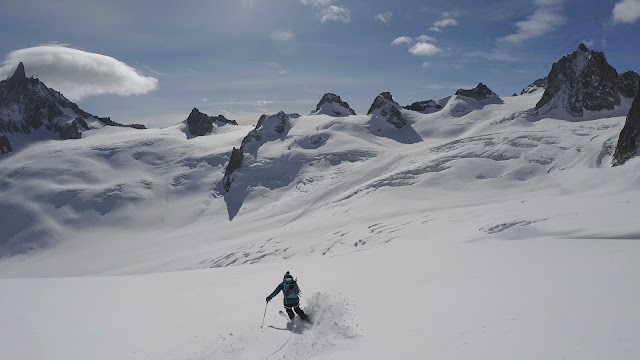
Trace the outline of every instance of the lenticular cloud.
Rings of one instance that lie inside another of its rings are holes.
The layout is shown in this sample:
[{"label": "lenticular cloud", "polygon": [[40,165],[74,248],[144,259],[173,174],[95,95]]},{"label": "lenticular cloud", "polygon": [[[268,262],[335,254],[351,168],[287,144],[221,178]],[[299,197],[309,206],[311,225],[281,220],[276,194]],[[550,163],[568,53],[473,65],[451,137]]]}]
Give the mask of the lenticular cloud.
[{"label": "lenticular cloud", "polygon": [[0,69],[0,80],[12,75],[19,62],[23,62],[28,76],[38,77],[48,86],[59,91],[72,101],[80,100],[90,96],[105,94],[114,94],[123,96],[144,94],[158,88],[158,79],[140,74],[133,68],[114,58],[104,55],[93,53],[58,45],[44,45],[14,51],[9,54]]}]

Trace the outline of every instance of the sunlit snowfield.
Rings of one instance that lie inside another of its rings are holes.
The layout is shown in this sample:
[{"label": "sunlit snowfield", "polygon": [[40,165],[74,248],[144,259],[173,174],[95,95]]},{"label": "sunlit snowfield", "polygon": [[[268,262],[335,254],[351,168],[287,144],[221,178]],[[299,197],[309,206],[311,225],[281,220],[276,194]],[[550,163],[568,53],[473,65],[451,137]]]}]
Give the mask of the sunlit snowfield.
[{"label": "sunlit snowfield", "polygon": [[[454,97],[441,112],[426,115],[405,111],[411,124],[402,128],[372,128],[369,116],[330,117],[322,115],[291,118],[292,127],[282,136],[260,145],[237,173],[229,194],[220,185],[233,146],[237,147],[251,127],[224,127],[208,137],[189,138],[182,127],[141,131],[112,127],[92,132],[80,140],[38,142],[3,159],[0,168],[1,231],[15,241],[4,246],[8,254],[23,254],[0,260],[0,351],[6,359],[555,359],[635,359],[640,352],[640,316],[637,281],[640,265],[640,159],[612,169],[610,159],[625,118],[622,113],[590,114],[596,120],[577,122],[554,119],[533,120],[524,110],[532,108],[542,95],[536,94],[503,98],[504,103],[483,106]],[[314,318],[314,326],[290,325],[279,314],[281,296],[270,302],[263,330],[264,297],[274,289],[287,269],[297,276],[303,292],[302,304]]]}]

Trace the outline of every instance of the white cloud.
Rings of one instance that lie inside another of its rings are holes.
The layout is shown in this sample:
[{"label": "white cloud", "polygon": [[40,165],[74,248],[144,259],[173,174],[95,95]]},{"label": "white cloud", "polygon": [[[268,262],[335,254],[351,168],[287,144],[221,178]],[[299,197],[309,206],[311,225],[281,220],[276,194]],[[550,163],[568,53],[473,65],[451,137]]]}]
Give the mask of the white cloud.
[{"label": "white cloud", "polygon": [[319,16],[321,23],[324,23],[328,21],[333,21],[347,23],[351,22],[350,10],[346,9],[347,8],[332,5],[320,11]]},{"label": "white cloud", "polygon": [[434,55],[439,53],[443,50],[439,48],[432,44],[424,42],[418,42],[412,46],[409,50],[409,51],[412,55],[419,56],[429,56]]},{"label": "white cloud", "polygon": [[391,20],[392,16],[392,12],[390,11],[385,11],[385,12],[378,14],[374,17],[374,19],[383,23],[387,23]]},{"label": "white cloud", "polygon": [[410,37],[406,36],[402,36],[397,38],[392,41],[391,45],[396,46],[407,46],[412,44],[413,43],[413,39]]},{"label": "white cloud", "polygon": [[566,18],[561,14],[562,10],[562,6],[565,0],[533,0],[537,8],[534,13],[525,20],[520,21],[516,23],[518,30],[513,34],[501,38],[501,40],[514,44],[519,44],[530,39],[542,36],[554,30],[558,27],[566,23]]},{"label": "white cloud", "polygon": [[415,39],[417,40],[415,41],[422,42],[434,42],[437,40],[431,36],[425,35],[424,34]]},{"label": "white cloud", "polygon": [[621,0],[616,3],[612,11],[612,23],[615,24],[622,24],[620,23],[629,24],[634,23],[640,19],[640,0]]},{"label": "white cloud", "polygon": [[305,5],[308,5],[320,8],[323,7],[327,7],[333,3],[333,0],[300,0],[301,3]]},{"label": "white cloud", "polygon": [[427,62],[423,62],[421,65],[421,67],[426,69],[426,68],[430,67],[430,63]]},{"label": "white cloud", "polygon": [[329,21],[333,21],[347,23],[351,22],[351,14],[350,10],[344,7],[333,5],[333,0],[299,0],[304,5],[310,6],[318,9],[317,15],[321,22],[324,23]]},{"label": "white cloud", "polygon": [[581,41],[581,43],[582,43],[589,48],[593,48],[594,44],[595,46],[595,41],[592,39],[586,39]]},{"label": "white cloud", "polygon": [[279,30],[277,30],[273,32],[272,32],[270,36],[272,40],[277,41],[286,41],[291,40],[295,38],[295,35],[291,32],[287,30],[283,29]]},{"label": "white cloud", "polygon": [[0,70],[0,78],[6,78],[12,74],[19,62],[23,62],[28,75],[40,78],[46,85],[62,93],[73,102],[91,96],[105,94],[114,94],[123,96],[144,94],[158,88],[158,79],[140,74],[133,68],[115,58],[58,45],[43,45],[17,50],[9,53]]}]

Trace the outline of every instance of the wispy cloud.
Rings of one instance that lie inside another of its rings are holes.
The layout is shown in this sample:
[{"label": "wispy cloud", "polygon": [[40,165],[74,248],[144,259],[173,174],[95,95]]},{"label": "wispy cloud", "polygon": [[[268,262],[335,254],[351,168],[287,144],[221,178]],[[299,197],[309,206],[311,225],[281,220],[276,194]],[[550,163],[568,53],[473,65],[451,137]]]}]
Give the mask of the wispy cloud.
[{"label": "wispy cloud", "polygon": [[491,61],[507,62],[511,62],[518,61],[519,57],[511,53],[501,49],[491,49],[493,50],[486,51],[482,50],[478,51],[472,51],[468,52],[463,56],[467,59],[479,59]]},{"label": "wispy cloud", "polygon": [[451,11],[446,11],[442,13],[440,19],[434,22],[430,30],[436,32],[442,32],[444,28],[456,26],[459,24],[456,18],[460,16],[461,11],[457,10],[449,10]]},{"label": "wispy cloud", "polygon": [[388,10],[384,12],[376,15],[374,18],[376,20],[382,23],[387,23],[391,20],[392,16],[392,12]]},{"label": "wispy cloud", "polygon": [[308,5],[316,7],[327,7],[333,3],[333,0],[300,0],[301,3],[305,5]]},{"label": "wispy cloud", "polygon": [[284,75],[287,74],[287,70],[281,65],[277,63],[273,62],[258,61],[254,63],[256,63],[265,67],[275,69],[280,75]]},{"label": "wispy cloud", "polygon": [[329,21],[348,23],[351,21],[351,14],[349,9],[338,6],[332,5],[320,11],[319,16],[322,24]]},{"label": "wispy cloud", "polygon": [[434,23],[430,30],[437,32],[442,32],[442,29],[448,27],[456,26],[458,25],[458,21],[456,19],[452,18],[445,18],[434,22]]},{"label": "wispy cloud", "polygon": [[416,38],[416,41],[421,42],[435,42],[436,40],[436,39],[430,36],[426,35],[423,34]]},{"label": "wispy cloud", "polygon": [[612,11],[611,20],[612,18],[612,24],[629,24],[634,23],[640,19],[640,0],[621,0],[616,3]]},{"label": "wispy cloud", "polygon": [[595,41],[592,39],[585,39],[581,41],[581,42],[589,48],[591,48],[595,45]]},{"label": "wispy cloud", "polygon": [[566,17],[562,15],[563,6],[566,0],[533,0],[537,10],[525,20],[520,21],[516,23],[517,31],[513,34],[504,37],[499,40],[514,44],[519,44],[527,40],[539,37],[553,31],[558,27],[566,23]]},{"label": "wispy cloud", "polygon": [[143,76],[130,66],[112,57],[71,48],[66,46],[54,45],[44,45],[14,51],[9,53],[0,70],[0,78],[4,78],[10,75],[21,61],[25,64],[26,71],[29,75],[38,77],[49,86],[61,92],[73,102],[91,96],[106,94],[112,94],[124,96],[145,94],[158,88],[158,79],[148,76]]},{"label": "wispy cloud", "polygon": [[296,37],[293,33],[288,30],[284,29],[280,29],[275,31],[270,34],[270,38],[275,41],[287,41],[292,40]]}]

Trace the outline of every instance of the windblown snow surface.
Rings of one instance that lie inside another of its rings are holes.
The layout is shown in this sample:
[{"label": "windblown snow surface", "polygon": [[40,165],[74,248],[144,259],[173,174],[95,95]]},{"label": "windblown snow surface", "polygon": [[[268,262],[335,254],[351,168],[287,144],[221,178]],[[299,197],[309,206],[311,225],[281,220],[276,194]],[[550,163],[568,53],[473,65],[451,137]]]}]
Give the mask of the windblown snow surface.
[{"label": "windblown snow surface", "polygon": [[[77,141],[40,141],[0,159],[0,278],[0,357],[4,359],[186,359],[637,359],[640,352],[640,318],[638,276],[640,272],[640,159],[611,169],[611,156],[625,117],[604,118],[582,122],[532,118],[524,111],[533,107],[542,94],[504,98],[504,104],[490,104],[462,116],[445,113],[421,114],[404,111],[409,127],[375,130],[368,126],[369,116],[332,117],[321,115],[289,119],[292,126],[280,138],[260,144],[237,172],[229,194],[222,191],[221,180],[233,146],[237,147],[250,128],[241,127],[205,137],[187,138],[182,125],[162,130],[100,129]],[[265,299],[289,269],[302,288],[302,306],[314,318],[313,326],[280,318],[281,294],[265,308]]]}]

